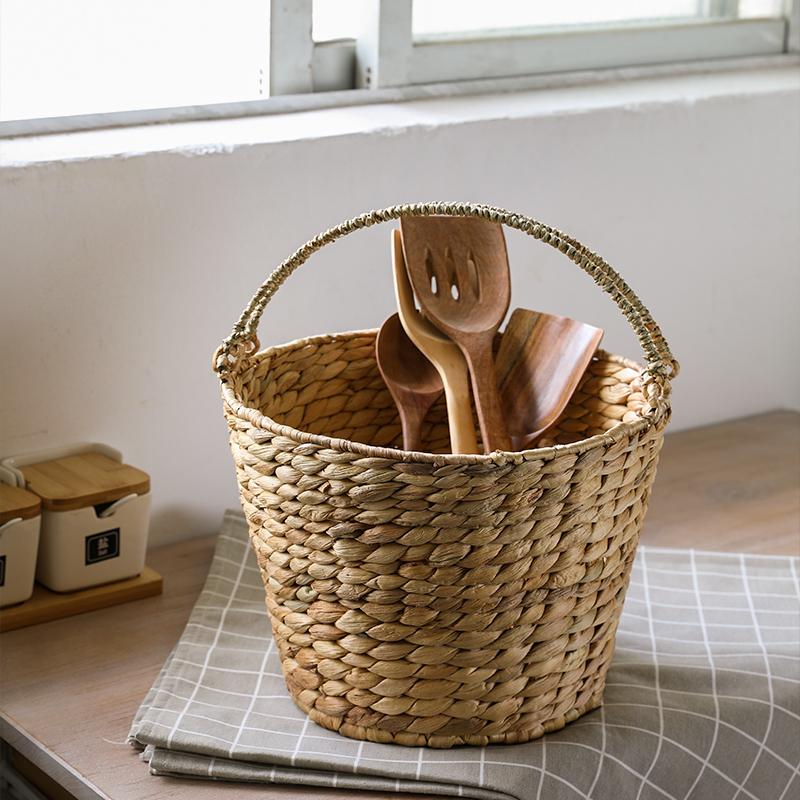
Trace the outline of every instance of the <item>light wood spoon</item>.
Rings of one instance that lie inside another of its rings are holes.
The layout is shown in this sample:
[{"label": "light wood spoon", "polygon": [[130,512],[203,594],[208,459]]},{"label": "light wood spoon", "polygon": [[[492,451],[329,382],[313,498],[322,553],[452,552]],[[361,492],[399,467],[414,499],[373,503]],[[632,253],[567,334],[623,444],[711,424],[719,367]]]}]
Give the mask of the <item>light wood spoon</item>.
[{"label": "light wood spoon", "polygon": [[504,331],[495,362],[505,413],[514,450],[523,450],[532,447],[536,439],[555,422],[564,410],[591,360],[603,335],[603,330],[565,317],[517,308],[513,313]]},{"label": "light wood spoon", "polygon": [[473,426],[467,363],[458,346],[438,330],[417,311],[404,259],[400,230],[392,230],[392,252],[394,280],[399,319],[409,338],[433,365],[440,375],[445,392],[452,453],[477,453],[478,449],[475,431]]},{"label": "light wood spoon", "polygon": [[460,347],[469,368],[484,448],[486,452],[511,449],[496,377],[492,349],[494,337],[507,312],[510,299],[510,274],[504,235],[500,225],[484,219],[441,216],[401,217],[402,243],[410,281],[425,316]]},{"label": "light wood spoon", "polygon": [[430,408],[443,392],[443,383],[436,369],[410,339],[403,328],[398,314],[393,314],[383,323],[376,340],[376,358],[382,376],[397,406],[401,421],[404,449],[410,451],[420,450],[422,425]]}]

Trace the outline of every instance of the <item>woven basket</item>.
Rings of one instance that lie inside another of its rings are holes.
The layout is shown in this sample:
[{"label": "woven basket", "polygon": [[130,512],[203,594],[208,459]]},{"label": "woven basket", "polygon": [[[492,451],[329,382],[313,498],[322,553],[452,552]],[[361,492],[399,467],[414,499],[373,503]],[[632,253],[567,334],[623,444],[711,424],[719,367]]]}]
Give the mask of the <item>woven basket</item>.
[{"label": "woven basket", "polygon": [[[628,580],[669,413],[669,388],[678,367],[650,313],[610,266],[571,238],[531,219],[487,206],[442,203],[399,206],[364,214],[313,238],[276,269],[254,296],[233,331],[215,354],[242,502],[267,595],[267,606],[288,689],[298,706],[318,724],[356,739],[438,747],[524,742],[561,727],[600,704]],[[434,407],[424,433],[425,452],[403,452],[397,410],[374,362],[375,330],[318,336],[259,351],[255,331],[265,306],[286,278],[321,247],[357,229],[406,216],[434,214],[485,217],[528,234],[562,251],[612,297],[637,334],[646,357],[646,369],[616,355],[598,352],[544,448],[486,455],[451,455],[444,402]]]}]

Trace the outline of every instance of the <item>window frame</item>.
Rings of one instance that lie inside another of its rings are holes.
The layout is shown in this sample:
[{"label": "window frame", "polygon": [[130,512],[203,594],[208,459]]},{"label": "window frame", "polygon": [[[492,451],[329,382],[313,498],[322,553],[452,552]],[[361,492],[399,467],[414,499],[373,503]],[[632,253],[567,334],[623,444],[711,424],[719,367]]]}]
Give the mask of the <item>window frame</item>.
[{"label": "window frame", "polygon": [[584,26],[577,28],[531,29],[516,32],[500,31],[490,36],[434,36],[414,38],[412,31],[412,0],[370,0],[366,30],[356,45],[358,57],[357,84],[359,88],[383,88],[486,78],[505,78],[593,69],[602,69],[749,56],[775,55],[787,51],[787,17],[738,19],[738,0],[709,0],[706,18]]},{"label": "window frame", "polygon": [[269,3],[269,98],[229,103],[125,111],[20,120],[0,121],[0,138],[83,131],[105,128],[262,115],[435,96],[544,87],[619,78],[623,74],[667,74],[680,71],[722,71],[742,65],[775,61],[800,52],[800,0],[787,0],[783,17],[738,19],[739,0],[706,0],[707,18],[684,20],[493,32],[488,35],[414,37],[412,31],[412,0],[363,0],[363,30],[356,39],[315,42],[311,36],[313,0],[263,0]]}]

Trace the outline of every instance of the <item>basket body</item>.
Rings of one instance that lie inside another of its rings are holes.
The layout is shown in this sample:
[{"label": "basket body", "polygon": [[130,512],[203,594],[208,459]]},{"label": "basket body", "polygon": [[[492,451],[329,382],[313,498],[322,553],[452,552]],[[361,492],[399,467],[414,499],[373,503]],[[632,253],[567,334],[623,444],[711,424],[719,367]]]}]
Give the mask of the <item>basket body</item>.
[{"label": "basket body", "polygon": [[[503,464],[452,464],[416,460],[396,451],[380,458],[321,446],[255,426],[225,405],[241,497],[267,593],[269,613],[287,684],[296,703],[317,723],[358,739],[437,746],[525,741],[557,728],[600,704],[630,570],[662,441],[662,430],[657,425],[580,452],[580,448],[551,449],[546,457]],[[374,332],[312,339],[259,353],[240,390],[248,405],[297,429],[380,446],[400,445],[400,427],[396,408],[381,379],[374,357]],[[642,408],[640,372],[632,363],[604,354],[592,364],[552,437],[563,442],[602,433]],[[437,405],[430,416],[425,450],[448,450],[445,408]]]},{"label": "basket body", "polygon": [[599,350],[559,421],[538,450],[475,456],[450,455],[445,402],[434,405],[423,433],[425,453],[402,452],[399,416],[374,360],[374,330],[312,338],[263,350],[233,338],[216,355],[242,503],[267,595],[267,606],[288,689],[296,703],[315,722],[356,739],[438,747],[525,742],[557,729],[600,705],[626,589],[669,415],[668,394],[652,357],[647,368]]}]

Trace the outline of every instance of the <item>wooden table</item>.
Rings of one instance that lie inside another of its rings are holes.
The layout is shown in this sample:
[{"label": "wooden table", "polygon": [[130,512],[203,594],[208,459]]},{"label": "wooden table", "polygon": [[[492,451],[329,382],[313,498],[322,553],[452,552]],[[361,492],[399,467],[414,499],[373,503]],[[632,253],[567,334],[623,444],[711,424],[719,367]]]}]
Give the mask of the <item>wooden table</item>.
[{"label": "wooden table", "polygon": [[[166,578],[164,595],[0,635],[0,736],[13,749],[16,766],[50,798],[137,800],[152,798],[182,800],[224,797],[232,799],[256,796],[286,800],[377,798],[379,794],[323,790],[208,783],[179,779],[154,778],[125,741],[131,718],[183,628],[207,571],[215,540],[208,536],[152,550],[149,561]],[[800,555],[800,413],[778,412],[668,436],[643,536],[644,543],[663,546]]]}]

